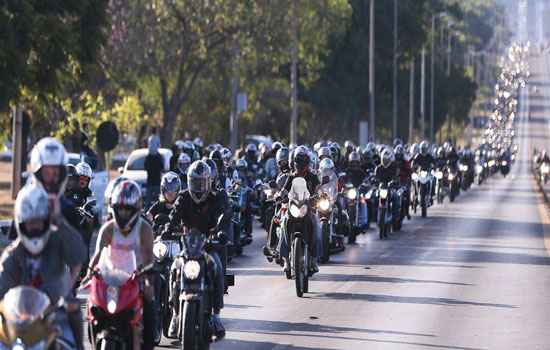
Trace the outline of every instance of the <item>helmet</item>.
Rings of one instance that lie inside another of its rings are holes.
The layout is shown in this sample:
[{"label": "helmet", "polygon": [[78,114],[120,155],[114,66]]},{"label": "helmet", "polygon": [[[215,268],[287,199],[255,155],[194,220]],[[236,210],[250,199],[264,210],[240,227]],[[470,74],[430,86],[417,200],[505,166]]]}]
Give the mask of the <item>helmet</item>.
[{"label": "helmet", "polygon": [[332,158],[332,154],[330,148],[326,147],[321,147],[318,151],[318,156],[320,160],[324,160],[322,159],[329,157],[327,158]]},{"label": "helmet", "polygon": [[186,153],[183,153],[179,155],[178,160],[178,166],[180,171],[184,173],[186,173],[189,166],[191,162],[191,160],[190,156]]},{"label": "helmet", "polygon": [[413,156],[419,153],[420,151],[420,147],[418,143],[413,143],[410,147],[409,151],[410,151],[411,156]]},{"label": "helmet", "polygon": [[337,153],[340,153],[341,147],[338,142],[332,142],[330,145],[330,146],[335,148],[337,151]]},{"label": "helmet", "polygon": [[271,147],[269,145],[262,143],[259,148],[262,155],[266,155],[267,154],[271,151]]},{"label": "helmet", "polygon": [[332,146],[329,148],[331,153],[331,157],[334,161],[338,161],[339,159],[338,154],[339,156],[339,152],[337,148]]},{"label": "helmet", "polygon": [[73,180],[72,184],[69,189],[68,185],[66,188],[66,192],[67,190],[71,191],[75,189],[77,184],[77,182],[76,180],[78,177],[79,176],[77,171],[74,165],[72,164],[68,164],[67,166],[67,170],[68,176],[67,174],[68,179],[70,178],[74,179]]},{"label": "helmet", "polygon": [[166,199],[165,194],[165,192],[179,192],[181,189],[181,182],[179,176],[174,172],[170,171],[163,175],[163,176],[161,180],[161,192],[162,196]]},{"label": "helmet", "polygon": [[218,177],[217,166],[215,161],[209,158],[207,158],[203,160],[209,167],[210,169],[211,179],[214,183],[217,181]]},{"label": "helmet", "polygon": [[128,180],[130,180],[128,178],[124,177],[119,177],[109,182],[105,191],[105,195],[104,193],[105,198],[109,204],[112,197],[112,195],[114,188],[123,181]]},{"label": "helmet", "polygon": [[183,147],[183,152],[187,154],[190,158],[191,159],[193,159],[195,150],[194,148],[194,144],[190,141],[185,141]]},{"label": "helmet", "polygon": [[321,142],[316,142],[313,147],[313,151],[317,154],[320,148],[324,146],[321,145]]},{"label": "helmet", "polygon": [[376,144],[373,142],[369,142],[368,144],[367,142],[366,148],[370,149],[372,154],[374,154],[374,152],[376,148]]},{"label": "helmet", "polygon": [[191,197],[196,204],[203,202],[207,199],[210,193],[211,189],[211,170],[207,163],[203,161],[196,161],[189,167],[187,182],[188,180],[188,189]]},{"label": "helmet", "polygon": [[222,149],[220,152],[223,162],[226,167],[229,166],[229,165],[232,155],[231,151],[227,148],[222,148]]},{"label": "helmet", "polygon": [[443,144],[443,148],[448,152],[451,146],[450,142],[446,141],[448,142],[446,142]]},{"label": "helmet", "polygon": [[277,165],[281,171],[288,171],[289,169],[289,157],[290,151],[287,147],[282,147],[276,154],[276,159]]},{"label": "helmet", "polygon": [[446,151],[444,147],[439,147],[437,150],[437,155],[438,157],[442,157],[446,156]]},{"label": "helmet", "polygon": [[[42,139],[36,144],[31,153],[30,166],[31,164],[31,171],[38,181],[39,185],[47,192],[58,196],[63,193],[67,178],[67,170],[68,156],[64,146],[58,141],[51,137],[47,137]],[[58,169],[58,171],[44,171],[43,167],[54,167]]]},{"label": "helmet", "polygon": [[393,147],[395,148],[399,145],[403,145],[403,143],[401,139],[397,138],[396,138],[393,143]]},{"label": "helmet", "polygon": [[92,179],[93,175],[92,169],[91,168],[88,164],[84,162],[79,162],[75,167],[78,174],[79,178],[83,179],[87,181],[87,185],[89,185],[89,181]]},{"label": "helmet", "polygon": [[360,163],[361,159],[361,157],[359,153],[355,151],[353,152],[351,152],[348,158],[349,163],[356,162]]},{"label": "helmet", "polygon": [[353,142],[354,141],[348,140],[347,140],[344,145],[344,146],[346,149],[347,150],[355,148],[355,146]]},{"label": "helmet", "polygon": [[392,160],[392,153],[391,149],[387,148],[382,152],[381,159],[381,164],[386,168],[391,164]]},{"label": "helmet", "polygon": [[365,161],[368,162],[370,162],[372,159],[373,155],[371,150],[367,147],[366,146],[362,153]]},{"label": "helmet", "polygon": [[395,158],[400,161],[403,160],[405,152],[404,147],[400,144],[396,146],[394,150]]},{"label": "helmet", "polygon": [[236,169],[246,169],[248,168],[248,164],[245,159],[239,159],[236,163]]},{"label": "helmet", "polygon": [[457,156],[457,151],[455,147],[453,146],[451,146],[448,151],[449,156]]},{"label": "helmet", "polygon": [[309,152],[310,164],[310,168],[314,171],[318,170],[317,169],[318,161],[316,153],[312,152]]},{"label": "helmet", "polygon": [[333,161],[329,158],[325,158],[320,162],[319,166],[319,170],[321,177],[327,176],[331,177],[334,173],[334,169],[335,167]]},{"label": "helmet", "polygon": [[193,140],[193,142],[194,146],[198,149],[202,149],[203,148],[203,144],[202,140],[198,137]]},{"label": "helmet", "polygon": [[219,169],[219,171],[222,171],[224,168],[224,161],[222,157],[221,153],[219,150],[215,150],[210,153],[209,158],[214,161],[215,164],[217,169]]},{"label": "helmet", "polygon": [[[116,224],[122,232],[129,232],[139,217],[142,204],[141,195],[141,191],[138,184],[131,180],[123,180],[113,190],[111,201],[111,207],[112,207]],[[126,216],[122,216],[120,211],[124,209],[130,213]]]},{"label": "helmet", "polygon": [[[47,244],[52,231],[49,218],[49,204],[48,195],[45,190],[40,187],[32,186],[26,186],[18,193],[14,210],[14,216],[16,231],[25,249],[33,255],[37,255],[41,253]],[[32,228],[28,229],[24,223],[37,220],[42,220],[43,224],[41,228]]]},{"label": "helmet", "polygon": [[274,142],[272,146],[272,154],[275,154],[276,155],[279,149],[281,149],[283,146],[280,142],[276,141],[278,142]]},{"label": "helmet", "polygon": [[429,145],[428,144],[426,141],[422,141],[420,144],[419,149],[420,147],[420,152],[422,155],[426,155],[428,152]]},{"label": "helmet", "polygon": [[177,140],[175,143],[176,147],[177,145],[177,150],[180,151],[184,148],[184,142],[181,140]]},{"label": "helmet", "polygon": [[300,146],[295,150],[293,158],[294,163],[296,167],[296,169],[299,175],[302,176],[306,174],[309,168],[310,164],[309,149],[308,151],[306,146]]},{"label": "helmet", "polygon": [[251,143],[246,146],[246,152],[249,153],[253,152],[255,154],[257,151],[257,146],[253,143]]}]

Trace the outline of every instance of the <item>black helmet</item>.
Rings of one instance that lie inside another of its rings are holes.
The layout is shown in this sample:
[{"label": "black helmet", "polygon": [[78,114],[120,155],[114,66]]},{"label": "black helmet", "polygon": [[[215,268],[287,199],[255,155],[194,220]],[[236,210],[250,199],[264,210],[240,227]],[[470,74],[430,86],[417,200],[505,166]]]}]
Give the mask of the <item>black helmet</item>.
[{"label": "black helmet", "polygon": [[[163,176],[161,180],[161,190],[162,198],[166,199],[166,195],[164,195],[168,192],[174,192],[178,193],[181,189],[181,184],[180,177],[174,172],[170,171],[163,175]],[[175,202],[175,197],[174,200]]]},{"label": "black helmet", "polygon": [[210,153],[209,157],[212,161],[213,160],[218,170],[218,171],[222,171],[224,168],[224,161],[222,157],[221,152],[218,150],[214,150]]},{"label": "black helmet", "polygon": [[304,146],[300,146],[295,150],[293,158],[294,163],[296,167],[296,169],[299,175],[302,176],[308,171],[310,163],[309,150]]},{"label": "black helmet", "polygon": [[190,195],[194,202],[198,204],[205,201],[208,197],[211,191],[211,170],[207,163],[201,160],[193,162],[189,168],[187,175],[188,188]]},{"label": "black helmet", "polygon": [[281,149],[283,147],[281,143],[277,141],[278,142],[274,142],[272,146],[272,154],[276,155],[280,148]]},{"label": "black helmet", "polygon": [[393,143],[394,150],[398,145],[403,145],[403,143],[401,139],[397,138],[396,138]]},{"label": "black helmet", "polygon": [[422,141],[420,145],[420,154],[425,155],[429,152],[428,151],[429,146],[427,142],[426,141]]},{"label": "black helmet", "polygon": [[69,163],[67,166],[67,178],[69,179],[73,179],[72,184],[70,187],[67,185],[64,192],[68,193],[74,190],[77,186],[79,175],[74,165]]},{"label": "black helmet", "polygon": [[277,166],[279,167],[280,171],[288,171],[289,169],[289,160],[290,150],[285,147],[281,147],[276,154],[276,158]]},{"label": "black helmet", "polygon": [[211,179],[214,183],[217,181],[218,177],[218,173],[217,166],[215,161],[209,158],[208,158],[204,160],[209,167],[210,167]]}]

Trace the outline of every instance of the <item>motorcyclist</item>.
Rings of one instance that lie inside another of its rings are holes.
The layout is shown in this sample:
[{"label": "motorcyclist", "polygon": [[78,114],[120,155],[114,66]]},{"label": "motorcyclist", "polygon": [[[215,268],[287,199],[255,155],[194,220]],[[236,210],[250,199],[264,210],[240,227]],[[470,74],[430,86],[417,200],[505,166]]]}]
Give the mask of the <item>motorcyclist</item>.
[{"label": "motorcyclist", "polygon": [[[126,180],[119,183],[113,190],[111,204],[115,218],[108,221],[101,228],[98,235],[95,253],[89,265],[92,270],[97,264],[103,248],[110,246],[114,249],[123,250],[129,250],[134,251],[138,268],[143,268],[153,262],[153,250],[154,238],[153,231],[149,223],[140,216],[142,204],[140,187],[132,180]],[[154,285],[153,276],[145,275],[143,279],[143,348],[149,350],[154,349],[154,338],[156,318],[156,310],[154,298]],[[82,283],[84,283],[92,277],[90,271]]]},{"label": "motorcyclist", "polygon": [[398,169],[400,182],[401,185],[404,189],[403,198],[405,199],[406,213],[407,218],[410,220],[410,215],[409,211],[408,198],[410,198],[410,181],[412,173],[412,168],[410,163],[405,157],[405,151],[403,145],[397,145],[394,152],[395,156],[395,163]]},{"label": "motorcyclist", "polygon": [[146,214],[146,218],[152,223],[158,214],[164,214],[169,215],[174,205],[174,203],[181,189],[181,184],[180,177],[174,172],[168,172],[162,176],[160,187],[161,187],[160,196],[159,200],[154,203],[151,207]]},{"label": "motorcyclist", "polygon": [[210,153],[209,157],[215,164],[217,173],[215,187],[222,189],[229,189],[232,185],[231,180],[227,174],[225,164],[220,151],[214,150]]},{"label": "motorcyclist", "polygon": [[183,150],[184,142],[181,140],[177,140],[171,148],[172,152],[172,155],[169,161],[170,170],[175,172],[176,167],[177,167],[179,155],[181,154]]},{"label": "motorcyclist", "polygon": [[[375,178],[377,182],[382,183],[388,183],[397,179],[398,177],[398,169],[394,161],[392,161],[393,153],[390,149],[385,149],[381,155],[381,164],[376,167],[375,172]],[[391,191],[392,199],[392,216],[393,220],[397,220],[399,211],[399,198],[396,190]]]},{"label": "motorcyclist", "polygon": [[[219,192],[212,191],[210,169],[206,163],[202,161],[195,161],[190,167],[188,173],[188,189],[180,192],[170,215],[170,221],[165,229],[165,233],[169,234],[178,226],[183,225],[189,229],[196,228],[202,233],[210,237],[212,235],[217,236],[221,243],[228,240],[224,232],[211,232],[217,225],[217,221],[220,216],[231,211],[231,208],[226,208],[227,202],[220,197]],[[207,249],[208,252],[215,261],[216,275],[214,283],[214,324],[217,338],[222,339],[225,335],[225,329],[221,321],[220,312],[223,307],[224,285],[224,276],[222,263],[218,254],[215,249]],[[177,329],[178,317],[172,319],[170,329]]]},{"label": "motorcyclist", "polygon": [[191,160],[192,161],[193,161],[199,158],[198,152],[196,152],[194,144],[190,141],[185,141],[183,145],[182,152],[187,154]]},{"label": "motorcyclist", "polygon": [[373,155],[371,150],[367,146],[363,151],[363,162],[361,166],[361,169],[366,173],[364,174],[374,173],[376,166],[373,161]]},{"label": "motorcyclist", "polygon": [[78,181],[78,173],[74,165],[72,164],[68,164],[67,167],[67,181],[64,193],[64,196],[68,199],[72,201],[73,199],[74,189],[75,191]]},{"label": "motorcyclist", "polygon": [[246,150],[245,159],[247,163],[248,169],[248,175],[254,177],[255,177],[256,173],[258,170],[257,148],[256,144],[252,143],[251,143],[246,146]]},{"label": "motorcyclist", "polygon": [[432,156],[428,151],[430,147],[426,141],[422,141],[420,145],[420,150],[413,160],[412,164],[413,168],[420,168],[421,170],[430,171],[434,165],[434,160]]},{"label": "motorcyclist", "polygon": [[238,175],[232,164],[232,155],[231,151],[227,148],[222,148],[220,151],[221,155],[224,165],[224,169],[226,176],[228,176],[230,180],[238,176]]},{"label": "motorcyclist", "polygon": [[182,185],[182,188],[185,189],[187,182],[187,173],[189,166],[191,163],[191,159],[187,153],[181,153],[178,158],[178,164],[174,172],[180,177],[180,181]]},{"label": "motorcyclist", "polygon": [[253,216],[253,212],[251,200],[251,195],[252,181],[248,175],[248,170],[249,168],[247,162],[243,159],[239,159],[236,164],[236,168],[238,177],[233,180],[240,185],[241,191],[247,191],[246,196],[246,206],[245,211],[242,216],[244,219],[244,229],[248,242],[251,243],[252,241]]},{"label": "motorcyclist", "polygon": [[332,160],[332,153],[329,147],[321,147],[318,151],[317,153],[319,161],[320,162],[321,162],[325,159],[328,158]]},{"label": "motorcyclist", "polygon": [[349,167],[346,173],[347,179],[352,183],[355,188],[358,188],[363,182],[366,177],[366,173],[360,168],[361,162],[361,155],[355,151],[350,153],[348,161]]},{"label": "motorcyclist", "polygon": [[[77,279],[86,251],[85,246],[78,232],[69,224],[65,220],[60,213],[59,203],[57,199],[50,201],[48,193],[40,187],[30,185],[23,188],[18,194],[14,210],[14,219],[18,239],[12,242],[4,251],[0,259],[0,299],[4,298],[9,289],[22,285],[29,285],[41,290],[47,294],[54,305],[62,297],[77,304],[72,295],[72,288]],[[78,349],[83,349],[83,322],[79,307],[68,313],[68,321],[61,324],[62,337],[71,343],[75,344]]]},{"label": "motorcyclist", "polygon": [[73,202],[77,207],[81,207],[85,205],[88,198],[93,195],[92,191],[88,188],[91,180],[93,176],[92,170],[88,164],[84,162],[79,162],[75,167],[78,174],[78,180],[76,188],[73,195]]},{"label": "motorcyclist", "polygon": [[[300,177],[305,179],[309,193],[314,194],[320,188],[321,184],[317,176],[309,170],[310,161],[309,154],[309,150],[304,146],[299,146],[294,152],[293,159],[296,169],[296,171],[289,175],[282,189],[281,194],[285,195],[292,190],[292,183],[295,178]],[[304,238],[308,246],[310,253],[312,270],[315,272],[319,271],[317,263],[318,250],[317,241],[319,229],[316,217],[312,210],[308,210],[306,217],[311,221],[312,232],[304,236]],[[286,251],[281,251],[285,262],[285,270],[289,268]]]},{"label": "motorcyclist", "polygon": [[435,167],[440,170],[443,171],[443,170],[448,164],[448,160],[445,148],[441,147],[439,147],[437,151],[437,157],[435,160]]},{"label": "motorcyclist", "polygon": [[202,158],[203,156],[203,141],[198,137],[196,137],[193,141],[193,143],[195,150],[198,154],[199,158]]}]

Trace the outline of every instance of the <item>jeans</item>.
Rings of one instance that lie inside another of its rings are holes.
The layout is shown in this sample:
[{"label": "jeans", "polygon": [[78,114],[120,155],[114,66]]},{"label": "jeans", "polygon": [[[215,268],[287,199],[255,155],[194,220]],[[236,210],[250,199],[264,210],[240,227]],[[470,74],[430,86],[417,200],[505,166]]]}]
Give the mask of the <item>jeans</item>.
[{"label": "jeans", "polygon": [[147,186],[145,202],[145,209],[149,209],[152,205],[158,198],[160,193],[160,184],[154,184],[150,185],[148,184]]},{"label": "jeans", "polygon": [[218,313],[224,306],[225,279],[225,269],[227,262],[227,247],[224,245],[222,245],[218,248],[217,246],[215,250],[207,251],[211,256],[215,262],[216,266],[216,272],[214,282],[214,299],[213,303],[214,313]]}]

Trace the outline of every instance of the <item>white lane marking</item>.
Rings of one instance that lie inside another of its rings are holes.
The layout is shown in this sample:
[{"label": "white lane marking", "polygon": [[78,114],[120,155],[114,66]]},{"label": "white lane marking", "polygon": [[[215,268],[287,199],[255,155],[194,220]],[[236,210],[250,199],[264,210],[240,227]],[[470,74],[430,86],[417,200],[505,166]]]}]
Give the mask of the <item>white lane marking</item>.
[{"label": "white lane marking", "polygon": [[388,257],[392,255],[394,251],[393,250],[389,250],[389,251],[381,255],[380,258],[384,258]]},{"label": "white lane marking", "polygon": [[283,350],[288,348],[290,346],[287,344],[279,344],[275,346],[271,349],[274,350]]}]

